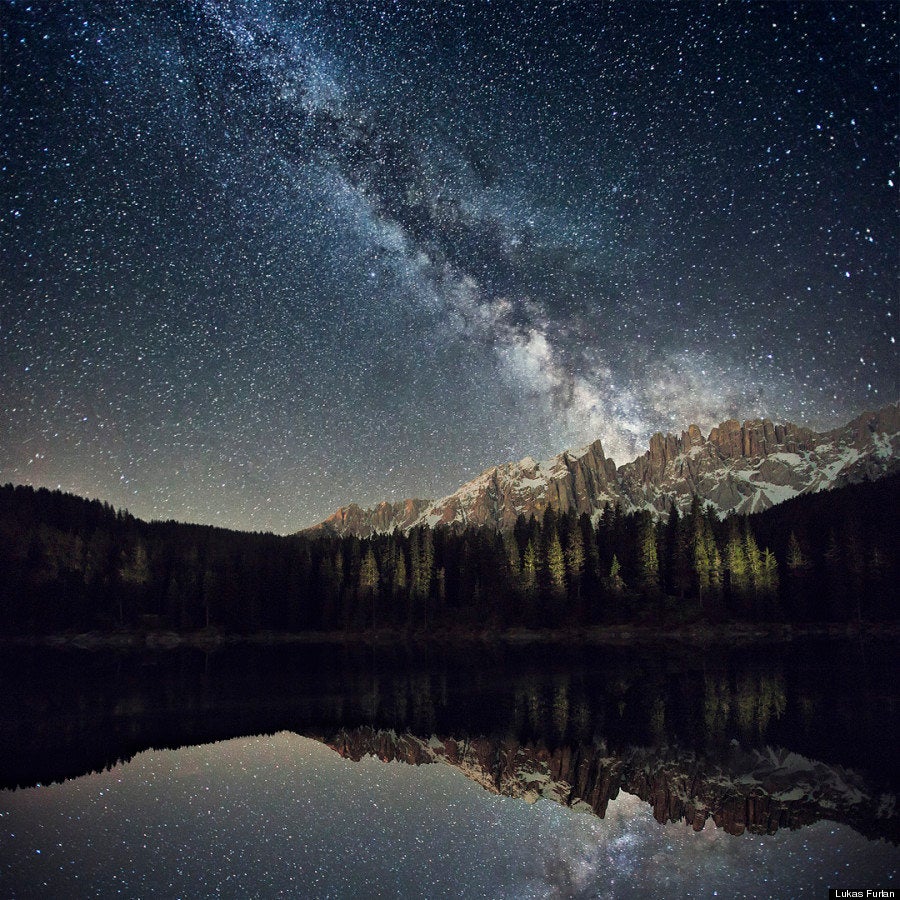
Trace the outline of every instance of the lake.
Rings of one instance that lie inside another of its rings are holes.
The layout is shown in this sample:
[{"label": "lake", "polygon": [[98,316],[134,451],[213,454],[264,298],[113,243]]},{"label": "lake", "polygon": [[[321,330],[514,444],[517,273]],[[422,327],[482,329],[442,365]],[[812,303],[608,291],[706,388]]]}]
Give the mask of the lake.
[{"label": "lake", "polygon": [[715,896],[826,896],[826,887],[893,887],[898,859],[895,651],[892,642],[808,640],[725,648],[699,645],[561,646],[544,644],[386,645],[343,644],[233,645],[206,652],[189,648],[152,652],[5,647],[0,664],[4,695],[0,724],[0,890],[9,896],[139,895],[186,896]]}]

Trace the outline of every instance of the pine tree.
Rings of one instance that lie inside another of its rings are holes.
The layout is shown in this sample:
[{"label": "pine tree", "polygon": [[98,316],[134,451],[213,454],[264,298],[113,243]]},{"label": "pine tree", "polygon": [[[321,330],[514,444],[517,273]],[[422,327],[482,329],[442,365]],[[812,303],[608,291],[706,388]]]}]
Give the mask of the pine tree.
[{"label": "pine tree", "polygon": [[591,517],[585,513],[579,517],[579,528],[582,538],[582,545],[585,553],[584,574],[592,586],[600,576],[599,555],[595,529],[591,522]]},{"label": "pine tree", "polygon": [[120,568],[120,576],[124,582],[137,585],[145,585],[149,580],[150,575],[149,568],[149,563],[146,545],[142,540],[138,539],[135,544],[131,554],[125,557]]},{"label": "pine tree", "polygon": [[541,525],[542,545],[545,552],[549,549],[550,544],[554,538],[559,538],[559,517],[555,509],[549,507],[545,510]]},{"label": "pine tree", "polygon": [[720,593],[722,589],[723,566],[720,552],[714,538],[710,533],[708,546],[709,564],[709,589],[711,594],[716,595]]},{"label": "pine tree", "polygon": [[413,564],[412,578],[415,595],[420,599],[426,599],[430,591],[434,565],[434,547],[432,531],[427,527],[419,527],[412,533],[411,552]]},{"label": "pine tree", "polygon": [[721,559],[715,539],[712,522],[702,509],[699,497],[694,495],[689,516],[689,557],[693,564],[693,572],[698,596],[702,605],[705,597],[717,595],[721,588],[721,574],[722,566]]},{"label": "pine tree", "polygon": [[404,552],[402,547],[399,547],[394,572],[394,584],[395,592],[399,595],[404,595],[407,587],[407,572]]},{"label": "pine tree", "polygon": [[581,586],[585,565],[585,558],[584,541],[580,524],[576,523],[575,527],[571,529],[565,553],[566,568],[569,581],[573,594],[576,598],[580,595]]},{"label": "pine tree", "polygon": [[786,573],[787,579],[786,583],[785,598],[790,605],[792,617],[796,619],[805,619],[809,614],[809,561],[795,532],[791,531],[789,536],[785,558]]},{"label": "pine tree", "polygon": [[655,525],[649,513],[644,513],[639,528],[640,582],[642,587],[647,590],[657,590],[659,586],[659,567]]},{"label": "pine tree", "polygon": [[681,519],[676,504],[672,500],[669,510],[664,533],[664,550],[661,568],[661,579],[664,592],[670,595],[683,594],[683,589],[679,575],[681,556]]},{"label": "pine tree", "polygon": [[527,595],[533,594],[536,588],[537,582],[537,576],[538,562],[536,549],[533,541],[529,540],[526,546],[522,561],[522,583],[523,589]]},{"label": "pine tree", "polygon": [[559,596],[565,593],[566,585],[565,559],[558,533],[554,533],[548,546],[547,553],[547,567],[550,579],[552,594]]},{"label": "pine tree", "polygon": [[503,542],[507,561],[512,578],[512,582],[516,583],[520,575],[522,563],[518,545],[514,537],[510,535],[504,535]]},{"label": "pine tree", "polygon": [[[749,581],[754,589],[761,586],[763,571],[763,557],[752,532],[748,526],[744,539],[744,550],[747,563],[747,569]],[[746,518],[744,521],[746,526]]]},{"label": "pine tree", "polygon": [[693,551],[694,570],[696,578],[699,596],[702,604],[703,596],[709,591],[710,585],[710,573],[711,561],[709,558],[707,545],[705,541],[700,538],[695,540]]},{"label": "pine tree", "polygon": [[379,569],[371,541],[370,540],[366,554],[361,561],[359,578],[360,596],[362,600],[371,600],[371,620],[373,632],[376,628],[376,611],[375,606],[377,589],[379,578]]},{"label": "pine tree", "polygon": [[624,581],[621,575],[621,566],[617,557],[614,553],[612,560],[609,576],[609,582],[611,591],[615,593],[621,593],[625,587]]},{"label": "pine tree", "polygon": [[379,578],[379,568],[371,542],[364,557],[360,568],[359,585],[362,592],[367,596],[374,592],[377,587]]},{"label": "pine tree", "polygon": [[779,581],[777,560],[773,552],[767,546],[763,552],[761,592],[767,603],[770,604],[776,600],[778,593]]},{"label": "pine tree", "polygon": [[437,569],[435,576],[436,589],[437,613],[439,618],[442,614],[446,600],[446,571],[443,566]]},{"label": "pine tree", "polygon": [[794,531],[791,531],[788,543],[786,562],[787,568],[793,572],[808,568],[808,564],[796,535]]},{"label": "pine tree", "polygon": [[523,554],[531,533],[531,523],[526,518],[523,513],[519,513],[516,519],[512,534],[520,556]]},{"label": "pine tree", "polygon": [[750,584],[750,578],[748,562],[743,542],[736,533],[732,533],[726,545],[725,565],[729,575],[729,583],[732,599],[741,602],[746,598]]},{"label": "pine tree", "polygon": [[[419,621],[427,629],[428,611],[428,601],[434,575],[434,564],[435,554],[433,534],[432,530],[426,526],[419,526],[411,531],[409,537],[410,563],[409,579],[411,587],[412,603],[410,613],[411,621]],[[421,614],[417,613],[420,608]]]}]

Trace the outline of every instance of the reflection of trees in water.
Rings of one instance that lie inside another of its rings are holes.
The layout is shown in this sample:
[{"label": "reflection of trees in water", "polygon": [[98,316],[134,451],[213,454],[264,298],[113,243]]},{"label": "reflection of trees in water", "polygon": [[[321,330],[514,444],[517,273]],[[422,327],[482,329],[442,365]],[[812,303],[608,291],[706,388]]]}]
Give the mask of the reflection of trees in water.
[{"label": "reflection of trees in water", "polygon": [[625,699],[630,687],[629,682],[623,677],[618,677],[613,680],[610,686],[610,694],[612,695],[619,718],[623,718],[625,714],[627,704]]},{"label": "reflection of trees in water", "polygon": [[408,685],[404,682],[396,680],[393,685],[393,712],[398,720],[405,723],[408,719]]},{"label": "reflection of trees in water", "polygon": [[786,708],[786,697],[784,681],[780,674],[761,674],[756,676],[744,675],[739,680],[736,693],[736,710],[738,727],[742,735],[748,738],[765,736],[772,718],[780,719]]},{"label": "reflection of trees in water", "polygon": [[[395,728],[411,728],[417,731],[428,731],[435,727],[437,707],[446,707],[447,688],[446,681],[424,670],[410,673],[390,675],[375,679],[377,703],[372,710],[371,721]],[[335,721],[341,721],[342,716],[329,716]]]},{"label": "reflection of trees in water", "polygon": [[589,697],[582,684],[573,684],[573,677],[567,673],[556,673],[549,680],[533,674],[517,681],[510,706],[509,732],[522,735],[556,744],[568,741],[586,741],[590,739],[603,719],[603,697]]},{"label": "reflection of trees in water", "polygon": [[662,697],[657,697],[653,703],[650,715],[650,731],[656,743],[662,742],[666,735],[666,700]]},{"label": "reflection of trees in water", "polygon": [[[551,672],[530,671],[514,678],[507,700],[497,703],[495,714],[503,717],[502,730],[553,744],[594,740],[598,736],[639,743],[697,742],[710,749],[720,747],[735,737],[743,741],[765,741],[774,724],[783,718],[788,708],[788,683],[779,666],[767,671],[760,665],[746,664],[731,672],[720,667],[710,672],[672,678],[666,672],[636,669],[633,675],[612,669],[608,676],[588,681],[577,671]],[[812,717],[812,702],[798,695],[796,686],[794,715]]]},{"label": "reflection of trees in water", "polygon": [[738,732],[743,739],[765,739],[773,718],[779,720],[787,708],[787,693],[784,677],[780,672],[756,673],[745,671],[738,675],[734,689],[726,676],[705,676],[704,681],[703,718],[708,740],[713,745],[719,743],[729,732],[733,717]]},{"label": "reflection of trees in water", "polygon": [[541,682],[533,675],[526,678],[523,682],[520,689],[525,713],[525,721],[531,734],[544,734],[547,730],[545,726],[547,719],[547,705],[543,695]]},{"label": "reflection of trees in water", "polygon": [[712,739],[712,743],[718,743],[725,733],[728,725],[732,702],[730,686],[726,677],[711,677],[707,676],[704,680],[704,699],[703,704],[704,724],[708,738]]},{"label": "reflection of trees in water", "polygon": [[593,718],[586,695],[583,690],[579,690],[573,698],[570,716],[571,738],[577,742],[585,742],[591,739],[595,733],[599,738],[599,733],[602,728],[604,716],[602,708],[598,708]]},{"label": "reflection of trees in water", "polygon": [[566,735],[569,723],[570,707],[569,699],[570,677],[567,674],[556,676],[553,690],[552,719],[556,738],[562,740]]},{"label": "reflection of trees in water", "polygon": [[411,678],[410,687],[412,695],[412,713],[415,727],[423,733],[429,733],[435,727],[435,705],[431,688],[431,675],[426,672],[419,672]]},{"label": "reflection of trees in water", "polygon": [[809,734],[818,714],[817,705],[814,698],[807,696],[800,696],[797,700],[797,705],[799,713],[799,717],[802,727],[803,734]]},{"label": "reflection of trees in water", "polygon": [[[4,709],[0,709],[0,774],[42,780],[46,768],[76,775],[82,758],[86,768],[106,764],[109,756],[130,755],[143,747],[205,742],[227,737],[289,729],[301,732],[365,726],[431,735],[506,737],[552,749],[606,743],[616,753],[628,747],[679,746],[724,759],[734,738],[744,747],[784,745],[799,753],[853,766],[892,769],[884,734],[894,734],[893,709],[860,687],[858,651],[843,645],[809,649],[800,645],[705,652],[640,648],[589,650],[576,654],[489,648],[476,654],[430,651],[428,660],[411,648],[379,648],[378,658],[358,649],[302,648],[134,655],[123,662],[120,654],[10,655],[0,662],[0,682],[7,688]],[[883,695],[895,659],[885,647],[866,647],[867,678]]]}]

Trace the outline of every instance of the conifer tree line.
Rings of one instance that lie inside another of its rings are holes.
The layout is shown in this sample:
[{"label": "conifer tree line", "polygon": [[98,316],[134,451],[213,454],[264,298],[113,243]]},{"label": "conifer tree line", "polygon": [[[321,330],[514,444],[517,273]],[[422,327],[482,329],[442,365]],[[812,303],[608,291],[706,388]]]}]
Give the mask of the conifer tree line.
[{"label": "conifer tree line", "polygon": [[172,522],[144,522],[104,504],[61,493],[7,485],[0,489],[0,633],[12,634],[119,628],[216,629],[226,633],[390,630],[423,633],[515,628],[551,629],[629,623],[660,625],[726,621],[845,622],[896,619],[893,589],[898,582],[898,475],[878,481],[798,498],[753,516],[731,516],[722,521],[696,497],[687,513],[655,519],[648,511],[626,512],[608,505],[595,519],[547,510],[542,519],[520,517],[509,534],[486,528],[418,528],[369,538],[248,533]]}]

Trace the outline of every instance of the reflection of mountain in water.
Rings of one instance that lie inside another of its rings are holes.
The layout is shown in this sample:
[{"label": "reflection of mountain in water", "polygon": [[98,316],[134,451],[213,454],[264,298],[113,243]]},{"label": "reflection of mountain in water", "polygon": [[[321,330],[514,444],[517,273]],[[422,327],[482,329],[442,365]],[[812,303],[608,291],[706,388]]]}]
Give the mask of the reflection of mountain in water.
[{"label": "reflection of mountain in water", "polygon": [[325,741],[347,757],[375,756],[418,763],[441,759],[459,767],[491,790],[531,799],[544,796],[601,814],[620,789],[648,800],[660,821],[684,819],[697,829],[709,818],[731,833],[768,832],[824,819],[846,822],[868,836],[900,837],[893,797],[897,787],[893,644],[831,641],[726,648],[642,646],[618,647],[482,646],[452,649],[323,645],[224,648],[210,654],[188,648],[158,653],[17,650],[8,647],[0,659],[0,680],[6,692],[0,711],[0,787],[44,783],[102,769],[145,749],[199,744],[232,737],[288,730]]},{"label": "reflection of mountain in water", "polygon": [[670,747],[631,747],[614,754],[604,744],[560,746],[551,751],[544,746],[484,738],[461,739],[430,737],[427,741],[412,735],[361,727],[322,739],[344,757],[358,760],[367,755],[414,764],[442,762],[453,766],[490,791],[532,802],[542,798],[604,817],[609,802],[623,790],[651,803],[657,822],[683,821],[699,832],[709,819],[732,835],[773,833],[782,828],[796,828],[824,819],[843,822],[872,837],[900,838],[893,793],[870,794],[864,778],[853,771],[811,760],[784,749],[743,750],[736,743],[718,760]]}]

